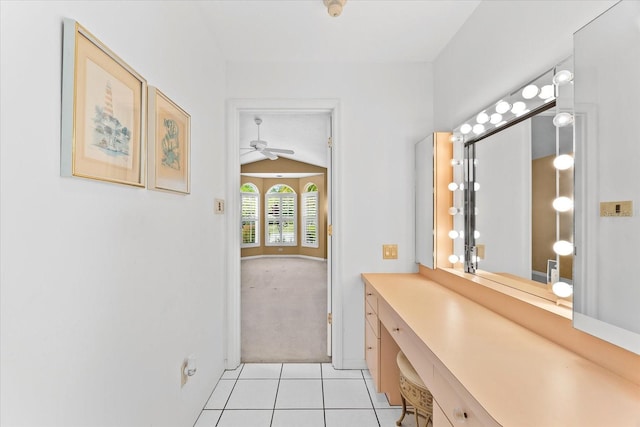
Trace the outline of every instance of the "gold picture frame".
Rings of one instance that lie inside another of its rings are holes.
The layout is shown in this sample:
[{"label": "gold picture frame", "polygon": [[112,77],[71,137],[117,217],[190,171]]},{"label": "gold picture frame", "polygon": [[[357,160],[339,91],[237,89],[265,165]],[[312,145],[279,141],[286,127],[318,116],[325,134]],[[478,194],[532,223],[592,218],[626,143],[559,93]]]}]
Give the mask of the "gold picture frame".
[{"label": "gold picture frame", "polygon": [[62,87],[61,170],[61,175],[87,178],[141,187],[145,187],[146,171],[146,101],[147,81],[77,22],[71,19],[64,19]]},{"label": "gold picture frame", "polygon": [[152,189],[186,194],[190,194],[190,115],[158,89],[152,86],[148,86],[148,109],[149,113],[148,122],[148,188]]}]

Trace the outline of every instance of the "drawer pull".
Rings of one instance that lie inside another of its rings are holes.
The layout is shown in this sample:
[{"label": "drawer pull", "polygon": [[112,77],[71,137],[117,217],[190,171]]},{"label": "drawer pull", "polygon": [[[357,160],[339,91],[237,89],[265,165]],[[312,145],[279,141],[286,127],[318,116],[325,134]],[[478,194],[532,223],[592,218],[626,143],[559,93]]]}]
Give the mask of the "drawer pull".
[{"label": "drawer pull", "polygon": [[367,347],[367,350],[373,350],[373,347]]},{"label": "drawer pull", "polygon": [[393,327],[393,332],[400,332],[400,328],[396,328],[398,327],[394,328]]},{"label": "drawer pull", "polygon": [[368,296],[372,296],[374,294],[370,293],[365,294]]},{"label": "drawer pull", "polygon": [[367,312],[367,316],[368,315],[370,316],[374,314],[371,312]]},{"label": "drawer pull", "polygon": [[464,422],[468,419],[468,415],[463,409],[459,408],[455,408],[453,411],[453,416],[455,420],[460,422]]}]

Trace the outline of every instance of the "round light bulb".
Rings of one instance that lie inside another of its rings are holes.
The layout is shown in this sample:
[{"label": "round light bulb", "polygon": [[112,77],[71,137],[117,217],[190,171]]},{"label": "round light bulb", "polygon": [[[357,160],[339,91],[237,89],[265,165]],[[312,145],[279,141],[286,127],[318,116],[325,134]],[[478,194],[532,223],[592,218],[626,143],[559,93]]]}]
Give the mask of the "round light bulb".
[{"label": "round light bulb", "polygon": [[525,111],[526,107],[526,104],[523,102],[519,101],[514,103],[511,109],[511,112],[514,114],[520,114]]},{"label": "round light bulb", "polygon": [[572,72],[568,70],[561,70],[555,74],[552,80],[555,85],[562,85],[570,82],[573,80],[574,76]]},{"label": "round light bulb", "polygon": [[574,249],[573,244],[567,241],[561,240],[554,243],[553,248],[554,252],[558,254],[558,255],[565,256],[572,254]]},{"label": "round light bulb", "polygon": [[472,126],[466,123],[460,127],[460,132],[465,135],[472,131]]},{"label": "round light bulb", "polygon": [[479,191],[480,187],[480,184],[478,182],[474,182],[474,191]]},{"label": "round light bulb", "polygon": [[458,238],[459,237],[459,233],[457,231],[453,230],[452,230],[448,232],[448,234],[449,238],[454,239]]},{"label": "round light bulb", "polygon": [[552,289],[553,293],[559,297],[563,298],[567,298],[573,294],[573,286],[567,283],[563,282],[557,282],[552,285]]},{"label": "round light bulb", "polygon": [[530,99],[534,98],[538,94],[540,90],[539,89],[536,85],[532,84],[525,87],[522,92],[522,95],[524,99]]},{"label": "round light bulb", "polygon": [[458,187],[458,185],[456,183],[452,182],[448,184],[448,189],[451,191],[455,191]]},{"label": "round light bulb", "polygon": [[554,200],[552,204],[555,210],[559,212],[566,212],[572,209],[573,207],[573,202],[570,198],[562,196],[555,199]]},{"label": "round light bulb", "polygon": [[480,232],[476,230],[474,232],[474,237],[475,239],[479,239],[480,237]]},{"label": "round light bulb", "polygon": [[538,93],[538,97],[545,100],[548,99],[552,98],[554,95],[554,86],[552,85],[546,85],[541,88],[539,95]]},{"label": "round light bulb", "polygon": [[478,135],[484,132],[485,130],[485,126],[481,124],[475,124],[472,129],[474,134],[477,135]]},{"label": "round light bulb", "polygon": [[460,238],[464,238],[464,231],[462,230],[459,231],[459,236]]},{"label": "round light bulb", "polygon": [[464,183],[460,183],[459,186],[459,188],[461,191],[464,190]]},{"label": "round light bulb", "polygon": [[560,113],[559,113],[554,117],[553,122],[556,127],[563,127],[571,124],[575,121],[573,115],[567,112],[562,112]]},{"label": "round light bulb", "polygon": [[451,215],[455,215],[459,213],[459,209],[455,207],[452,207],[448,209],[448,213]]},{"label": "round light bulb", "polygon": [[499,101],[496,105],[495,109],[497,113],[502,114],[506,113],[507,112],[512,108],[511,104],[506,101],[502,100],[504,101]]},{"label": "round light bulb", "polygon": [[490,123],[494,125],[496,125],[502,121],[503,117],[502,115],[498,113],[495,113],[491,115],[490,119]]},{"label": "round light bulb", "polygon": [[483,124],[489,121],[489,117],[487,113],[483,111],[484,112],[479,113],[476,118],[476,122],[480,124]]},{"label": "round light bulb", "polygon": [[558,156],[554,159],[553,164],[556,169],[561,170],[566,170],[572,167],[574,163],[574,160],[572,156],[567,154],[563,154],[563,155]]},{"label": "round light bulb", "polygon": [[459,257],[453,254],[448,257],[449,262],[453,264],[457,263],[459,261]]}]

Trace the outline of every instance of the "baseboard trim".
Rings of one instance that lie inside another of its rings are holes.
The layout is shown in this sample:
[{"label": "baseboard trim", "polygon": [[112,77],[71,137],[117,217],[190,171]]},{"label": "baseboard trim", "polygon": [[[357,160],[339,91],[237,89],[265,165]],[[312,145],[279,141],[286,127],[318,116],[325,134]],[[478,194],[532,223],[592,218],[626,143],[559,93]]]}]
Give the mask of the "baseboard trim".
[{"label": "baseboard trim", "polygon": [[289,254],[285,254],[287,255],[259,255],[253,256],[241,257],[241,260],[245,260],[265,258],[294,258],[307,259],[327,262],[326,258],[313,257],[304,255]]}]

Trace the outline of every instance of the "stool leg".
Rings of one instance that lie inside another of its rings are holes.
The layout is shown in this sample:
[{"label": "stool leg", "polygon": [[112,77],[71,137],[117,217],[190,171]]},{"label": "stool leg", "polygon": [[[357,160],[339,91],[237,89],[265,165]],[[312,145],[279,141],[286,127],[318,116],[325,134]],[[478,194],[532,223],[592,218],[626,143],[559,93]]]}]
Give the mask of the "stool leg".
[{"label": "stool leg", "polygon": [[402,422],[406,414],[406,409],[407,411],[406,405],[406,401],[404,397],[404,396],[401,395],[402,409],[402,413],[400,418],[396,421],[396,425],[399,426],[401,426]]},{"label": "stool leg", "polygon": [[419,427],[420,427],[419,416],[418,417],[418,412],[416,408],[414,408],[415,417],[416,421],[416,426]]}]

